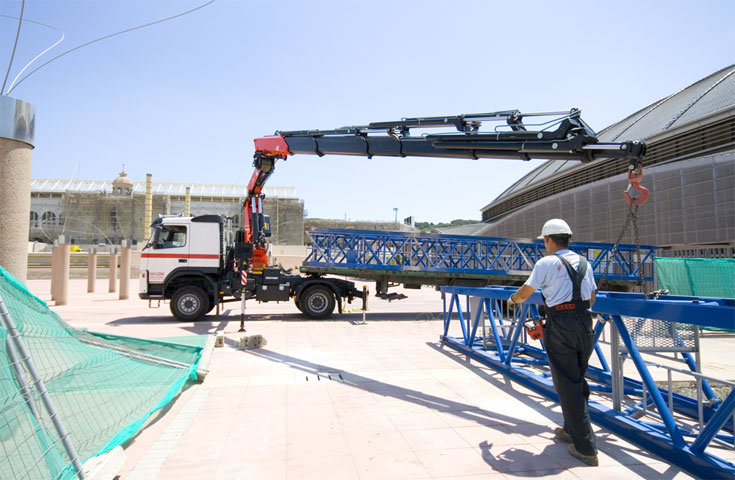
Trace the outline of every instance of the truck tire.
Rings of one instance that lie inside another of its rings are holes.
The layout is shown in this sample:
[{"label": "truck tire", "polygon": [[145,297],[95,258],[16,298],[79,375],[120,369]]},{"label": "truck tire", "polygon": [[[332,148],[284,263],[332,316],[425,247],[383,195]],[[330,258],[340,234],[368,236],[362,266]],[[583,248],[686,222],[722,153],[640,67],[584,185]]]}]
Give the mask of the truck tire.
[{"label": "truck tire", "polygon": [[301,301],[294,300],[294,302],[298,310],[302,313],[306,313],[303,308],[300,302]]},{"label": "truck tire", "polygon": [[170,305],[171,311],[175,318],[181,321],[192,322],[199,320],[210,311],[210,303],[206,294],[201,288],[193,286],[181,287],[173,293]]},{"label": "truck tire", "polygon": [[333,292],[327,287],[317,285],[309,288],[302,294],[297,306],[303,313],[312,318],[317,319],[321,319],[329,317],[333,312],[335,305],[335,298]]}]

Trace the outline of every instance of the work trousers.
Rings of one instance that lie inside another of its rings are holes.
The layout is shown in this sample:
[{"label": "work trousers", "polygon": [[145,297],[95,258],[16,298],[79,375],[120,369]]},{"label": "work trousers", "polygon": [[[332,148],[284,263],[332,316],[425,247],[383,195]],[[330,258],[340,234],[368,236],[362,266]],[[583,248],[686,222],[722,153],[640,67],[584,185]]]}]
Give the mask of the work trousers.
[{"label": "work trousers", "polygon": [[590,393],[585,374],[591,354],[594,348],[594,332],[592,328],[592,320],[590,312],[582,309],[558,312],[548,308],[543,336],[544,346],[548,357],[554,385],[559,398],[564,420],[564,429],[569,433],[578,452],[584,455],[597,455],[594,431],[591,425],[587,401]]}]

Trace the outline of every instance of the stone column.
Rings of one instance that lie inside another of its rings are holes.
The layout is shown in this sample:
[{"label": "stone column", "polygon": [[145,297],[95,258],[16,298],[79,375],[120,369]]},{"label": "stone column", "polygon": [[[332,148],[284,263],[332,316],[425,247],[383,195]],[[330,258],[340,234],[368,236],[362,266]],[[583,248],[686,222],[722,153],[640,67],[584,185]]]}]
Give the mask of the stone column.
[{"label": "stone column", "polygon": [[146,242],[149,240],[151,233],[152,213],[152,174],[147,174],[146,177],[145,202],[144,217],[144,232],[143,241]]},{"label": "stone column", "polygon": [[65,236],[61,234],[58,239],[57,256],[57,262],[58,274],[56,274],[57,283],[54,289],[55,295],[55,305],[67,305],[68,303],[69,272],[70,266],[70,247]]},{"label": "stone column", "polygon": [[0,95],[0,264],[21,282],[25,283],[27,279],[28,244],[30,221],[31,174],[32,150],[34,146],[35,110],[33,106],[23,101]]},{"label": "stone column", "polygon": [[96,273],[97,251],[94,247],[90,249],[88,257],[88,284],[87,289],[88,293],[95,293]]},{"label": "stone column", "polygon": [[185,203],[184,216],[188,217],[190,214],[191,192],[191,187],[187,186],[185,192]]},{"label": "stone column", "polygon": [[113,293],[117,291],[117,287],[116,283],[117,279],[117,266],[118,260],[117,256],[118,252],[116,246],[111,246],[109,253],[109,282],[108,289],[109,293]]},{"label": "stone column", "polygon": [[58,273],[58,240],[55,240],[53,246],[51,261],[51,285],[50,290],[51,296],[51,300],[54,301],[56,300],[56,287],[57,283],[56,276]]},{"label": "stone column", "polygon": [[120,269],[120,278],[119,299],[124,300],[129,298],[129,288],[131,268],[131,240],[123,240],[121,244]]}]

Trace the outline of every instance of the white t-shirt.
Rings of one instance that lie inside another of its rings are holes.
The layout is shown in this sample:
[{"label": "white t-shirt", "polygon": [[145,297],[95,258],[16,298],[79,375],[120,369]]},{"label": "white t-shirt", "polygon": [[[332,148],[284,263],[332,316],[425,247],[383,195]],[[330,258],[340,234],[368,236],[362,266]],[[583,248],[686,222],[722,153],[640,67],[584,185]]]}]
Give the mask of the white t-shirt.
[{"label": "white t-shirt", "polygon": [[[571,301],[573,293],[573,284],[565,267],[560,259],[555,255],[548,255],[538,261],[525,284],[537,290],[541,290],[548,306],[553,306]],[[597,288],[591,266],[589,264],[581,286],[581,294],[582,300],[590,300],[593,291]],[[576,271],[579,264],[579,255],[565,248],[555,253],[562,255]]]}]

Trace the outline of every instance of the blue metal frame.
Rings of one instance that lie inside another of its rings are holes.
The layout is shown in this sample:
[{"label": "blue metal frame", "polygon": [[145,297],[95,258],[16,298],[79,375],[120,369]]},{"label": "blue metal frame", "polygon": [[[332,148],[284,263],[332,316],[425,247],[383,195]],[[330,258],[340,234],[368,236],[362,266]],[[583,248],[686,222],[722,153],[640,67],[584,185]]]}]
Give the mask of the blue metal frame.
[{"label": "blue metal frame", "polygon": [[[315,229],[310,232],[313,241],[310,252],[304,262],[306,267],[335,267],[410,272],[528,276],[535,263],[544,256],[544,246],[541,240],[524,240],[504,238],[358,230],[328,229]],[[569,248],[587,257],[597,276],[602,275],[609,266],[608,279],[614,281],[639,281],[639,269],[634,245],[619,245],[613,256],[613,243],[572,242]],[[653,281],[653,256],[657,246],[640,246],[645,280]]]},{"label": "blue metal frame", "polygon": [[[685,438],[693,435],[676,425],[673,414],[696,415],[696,401],[673,393],[673,412],[666,401],[667,391],[656,386],[622,317],[629,316],[720,328],[731,328],[735,317],[735,300],[725,299],[669,296],[654,300],[646,299],[640,294],[604,292],[598,294],[593,310],[604,317],[594,326],[598,339],[608,320],[614,323],[631,359],[644,381],[623,378],[624,394],[642,397],[642,389],[645,385],[647,405],[654,405],[662,420],[663,425],[637,420],[631,411],[620,412],[594,401],[588,402],[591,420],[633,443],[663,458],[693,475],[702,478],[734,478],[735,464],[704,451],[715,437],[733,441],[733,413],[735,406],[735,388],[722,402],[704,408],[704,427],[689,444]],[[508,376],[529,388],[555,401],[558,397],[548,374],[538,374],[522,367],[522,363],[544,364],[546,357],[542,342],[530,345],[522,324],[525,319],[538,317],[536,306],[543,304],[540,294],[536,291],[518,310],[513,328],[505,336],[499,326],[505,319],[501,304],[517,289],[509,287],[495,287],[479,288],[441,286],[444,299],[444,319],[442,341],[453,348]],[[602,367],[589,367],[588,372],[592,390],[615,391],[612,373],[598,344],[595,351],[600,358]],[[492,332],[493,350],[488,350],[486,339],[476,335],[484,313],[487,314]],[[470,297],[478,298],[478,309],[470,316],[461,308],[463,295],[467,297],[466,306],[470,304]],[[462,337],[449,337],[450,324],[458,318],[461,325]],[[519,357],[521,353],[532,358]],[[688,363],[692,370],[697,366]]]}]

